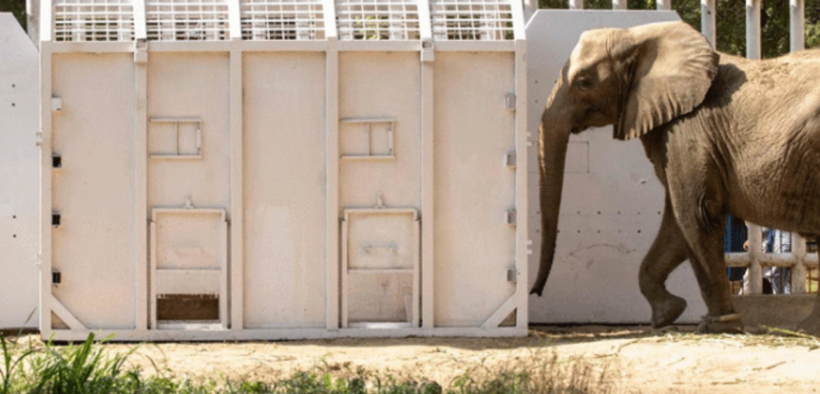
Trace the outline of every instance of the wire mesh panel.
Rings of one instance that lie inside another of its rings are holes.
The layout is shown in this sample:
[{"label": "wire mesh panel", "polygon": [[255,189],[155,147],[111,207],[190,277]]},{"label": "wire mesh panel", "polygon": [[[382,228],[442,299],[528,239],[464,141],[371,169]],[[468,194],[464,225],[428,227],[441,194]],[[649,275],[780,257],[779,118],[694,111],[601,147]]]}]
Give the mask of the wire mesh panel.
[{"label": "wire mesh panel", "polygon": [[418,5],[417,0],[337,0],[336,5],[338,32],[340,39],[345,40],[420,40],[419,26]]},{"label": "wire mesh panel", "polygon": [[322,0],[241,0],[242,33],[244,40],[312,40],[325,39]]},{"label": "wire mesh panel", "polygon": [[513,28],[512,8],[510,0],[431,0],[430,4],[431,8],[433,35],[435,40],[487,40],[491,41],[510,40],[514,39]]},{"label": "wire mesh panel", "polygon": [[229,38],[229,29],[228,25],[229,15],[227,1],[223,0],[146,0],[146,18],[148,39],[161,41],[218,40],[225,40]]},{"label": "wire mesh panel", "polygon": [[55,41],[72,41],[76,42],[89,41],[129,41],[134,39],[134,23],[133,0],[56,0],[54,4],[53,17],[53,29]]}]

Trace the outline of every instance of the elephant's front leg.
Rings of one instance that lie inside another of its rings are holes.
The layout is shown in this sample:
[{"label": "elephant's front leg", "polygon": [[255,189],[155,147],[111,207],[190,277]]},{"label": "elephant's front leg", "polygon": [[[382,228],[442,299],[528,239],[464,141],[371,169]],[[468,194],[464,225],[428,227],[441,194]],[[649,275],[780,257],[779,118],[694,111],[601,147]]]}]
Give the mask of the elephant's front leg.
[{"label": "elephant's front leg", "polygon": [[639,273],[639,281],[641,292],[650,304],[652,310],[651,323],[654,328],[661,328],[674,322],[683,312],[687,305],[685,300],[670,293],[665,287],[665,283],[670,273],[682,263],[688,257],[688,247],[682,234],[675,220],[670,201],[667,193],[663,217],[660,229],[652,246],[642,262]]}]

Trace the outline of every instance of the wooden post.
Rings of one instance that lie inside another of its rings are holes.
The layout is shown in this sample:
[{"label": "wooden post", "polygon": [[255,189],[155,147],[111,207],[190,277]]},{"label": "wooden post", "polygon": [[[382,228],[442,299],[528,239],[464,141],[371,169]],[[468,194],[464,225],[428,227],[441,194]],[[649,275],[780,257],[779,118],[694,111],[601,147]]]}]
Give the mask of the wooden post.
[{"label": "wooden post", "polygon": [[753,224],[747,222],[748,234],[748,251],[750,259],[749,274],[750,294],[762,294],[762,290],[763,286],[762,281],[762,268],[760,263],[760,259],[762,252],[762,230],[760,226]]}]

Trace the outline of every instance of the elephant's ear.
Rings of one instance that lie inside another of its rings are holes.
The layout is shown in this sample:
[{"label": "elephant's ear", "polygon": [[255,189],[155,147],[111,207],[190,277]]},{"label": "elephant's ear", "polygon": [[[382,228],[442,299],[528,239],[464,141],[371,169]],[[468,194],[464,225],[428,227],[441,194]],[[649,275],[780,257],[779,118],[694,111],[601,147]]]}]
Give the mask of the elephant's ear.
[{"label": "elephant's ear", "polygon": [[628,50],[632,63],[629,68],[631,79],[626,102],[621,109],[620,117],[614,127],[614,137],[623,140],[641,136],[654,128],[691,111],[703,101],[717,72],[719,56],[701,34],[682,21],[650,24],[636,27],[628,30],[630,44],[636,46]]}]

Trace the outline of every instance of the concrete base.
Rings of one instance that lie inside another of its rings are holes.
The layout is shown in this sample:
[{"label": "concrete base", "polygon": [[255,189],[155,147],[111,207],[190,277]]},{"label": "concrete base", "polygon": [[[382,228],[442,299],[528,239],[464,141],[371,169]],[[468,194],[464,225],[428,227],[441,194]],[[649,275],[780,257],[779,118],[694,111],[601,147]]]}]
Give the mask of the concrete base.
[{"label": "concrete base", "polygon": [[742,314],[744,326],[748,329],[764,326],[794,330],[800,322],[810,314],[817,296],[812,294],[806,295],[755,295],[733,296],[733,302],[737,311]]}]

